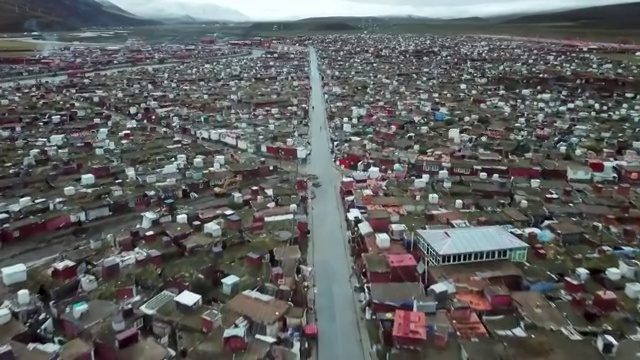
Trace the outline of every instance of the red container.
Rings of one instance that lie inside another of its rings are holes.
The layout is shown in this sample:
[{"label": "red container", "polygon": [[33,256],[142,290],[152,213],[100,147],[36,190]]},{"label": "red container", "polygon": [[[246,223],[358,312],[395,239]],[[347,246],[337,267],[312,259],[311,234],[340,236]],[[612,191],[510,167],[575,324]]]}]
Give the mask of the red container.
[{"label": "red container", "polygon": [[120,273],[120,265],[118,260],[114,258],[108,258],[103,261],[102,267],[102,271],[101,271],[103,279],[108,280],[114,279],[118,277]]},{"label": "red container", "polygon": [[145,243],[151,243],[157,240],[157,236],[155,232],[151,231],[147,231],[149,232],[145,232],[143,236],[143,239]]},{"label": "red container", "polygon": [[227,216],[225,220],[225,227],[229,229],[239,231],[242,227],[242,220],[238,215],[234,214],[233,215]]},{"label": "red container", "polygon": [[118,240],[118,246],[124,251],[133,251],[134,249],[134,243],[133,238],[129,236],[126,236],[119,239]]},{"label": "red container", "polygon": [[264,222],[260,223],[255,223],[251,224],[251,229],[250,227],[251,232],[256,232],[263,231],[265,226]]},{"label": "red container", "polygon": [[631,188],[630,184],[622,183],[624,184],[619,184],[617,188],[617,194],[626,198],[627,198],[630,196],[631,192]]},{"label": "red container", "polygon": [[126,286],[118,287],[115,290],[116,296],[115,294],[116,300],[121,300],[130,299],[134,298],[137,294],[136,288],[134,284],[130,286]]},{"label": "red container", "polygon": [[547,253],[545,249],[543,248],[537,248],[534,250],[534,254],[536,258],[541,259],[543,260],[547,258]]},{"label": "red container", "polygon": [[274,283],[278,283],[279,280],[283,279],[284,275],[283,273],[283,269],[279,267],[275,267],[271,269],[271,282]]},{"label": "red container", "polygon": [[245,260],[247,266],[255,268],[262,266],[263,261],[261,255],[253,252],[251,252],[246,255]]},{"label": "red container", "polygon": [[45,222],[47,231],[54,231],[62,228],[66,225],[71,223],[70,215],[66,214],[51,218]]},{"label": "red container", "polygon": [[564,280],[564,287],[565,291],[571,294],[575,294],[584,293],[586,289],[584,283],[581,282],[575,279],[567,277],[565,277]]},{"label": "red container", "polygon": [[305,219],[303,220],[299,220],[297,223],[297,229],[300,235],[302,235],[306,236],[309,226],[307,220]]},{"label": "red container", "polygon": [[303,178],[298,178],[296,182],[296,189],[300,191],[303,190],[307,190],[307,180]]},{"label": "red container", "polygon": [[138,255],[136,258],[136,266],[139,267],[143,267],[149,264],[150,260],[151,259],[147,256],[143,255]]},{"label": "red container", "polygon": [[417,263],[414,257],[410,254],[387,254],[386,257],[390,270],[390,276],[391,282],[419,282],[419,279],[417,269]]},{"label": "red container", "polygon": [[65,260],[60,262],[54,263],[52,266],[53,270],[51,274],[52,278],[60,281],[65,282],[76,277],[77,273],[78,264],[69,260]]},{"label": "red container", "polygon": [[614,292],[606,290],[597,291],[594,295],[593,302],[593,306],[597,308],[603,312],[611,312],[617,310],[617,296]]}]

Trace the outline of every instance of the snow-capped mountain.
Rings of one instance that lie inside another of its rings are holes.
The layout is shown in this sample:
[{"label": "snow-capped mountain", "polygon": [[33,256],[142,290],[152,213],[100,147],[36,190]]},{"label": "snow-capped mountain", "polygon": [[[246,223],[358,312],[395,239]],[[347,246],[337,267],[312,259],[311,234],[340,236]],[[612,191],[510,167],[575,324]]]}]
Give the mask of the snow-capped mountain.
[{"label": "snow-capped mountain", "polygon": [[202,1],[184,0],[111,0],[111,2],[129,12],[144,18],[154,19],[158,20],[179,18],[187,16],[199,20],[238,21],[249,21],[249,17],[236,10],[213,4]]}]

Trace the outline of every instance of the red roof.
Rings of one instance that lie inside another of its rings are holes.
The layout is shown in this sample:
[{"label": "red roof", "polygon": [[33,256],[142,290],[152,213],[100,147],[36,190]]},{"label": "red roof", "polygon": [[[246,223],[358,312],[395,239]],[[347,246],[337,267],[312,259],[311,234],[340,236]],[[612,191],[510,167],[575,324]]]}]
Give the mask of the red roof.
[{"label": "red roof", "polygon": [[406,254],[386,254],[387,261],[390,267],[406,267],[417,266],[417,263],[413,255],[404,253]]},{"label": "red roof", "polygon": [[317,324],[307,324],[304,328],[304,333],[308,336],[314,337],[317,336],[318,332],[318,328]]},{"label": "red roof", "polygon": [[419,340],[426,340],[427,336],[426,319],[426,315],[423,313],[411,311],[400,310],[396,310],[395,314],[393,330],[392,334],[394,337],[398,337]]}]

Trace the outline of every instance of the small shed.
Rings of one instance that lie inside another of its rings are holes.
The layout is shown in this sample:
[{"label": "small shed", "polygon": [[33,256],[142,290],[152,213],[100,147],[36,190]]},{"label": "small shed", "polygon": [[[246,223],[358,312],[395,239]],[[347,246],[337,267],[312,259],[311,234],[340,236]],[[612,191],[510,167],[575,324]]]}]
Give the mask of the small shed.
[{"label": "small shed", "polygon": [[240,279],[238,276],[232,274],[226,277],[221,280],[223,287],[223,293],[228,296],[233,296],[237,294],[239,289]]},{"label": "small shed", "polygon": [[390,277],[392,282],[419,282],[419,278],[417,270],[417,263],[412,254],[386,254],[386,258],[390,271]]},{"label": "small shed", "polygon": [[202,305],[202,296],[187,290],[185,290],[178,295],[174,299],[176,306],[180,311],[187,312],[191,311],[196,308]]},{"label": "small shed", "polygon": [[239,352],[246,350],[248,344],[247,339],[247,332],[245,327],[241,327],[226,329],[223,334],[223,339],[224,349],[232,353]]},{"label": "small shed", "polygon": [[402,310],[396,310],[395,314],[392,334],[394,346],[400,348],[417,350],[421,350],[427,338],[426,316],[424,313]]},{"label": "small shed", "polygon": [[387,261],[384,255],[380,254],[363,254],[362,257],[368,281],[371,283],[384,283],[389,282],[391,270]]},{"label": "small shed", "polygon": [[204,225],[204,228],[203,232],[210,235],[214,237],[221,237],[222,235],[222,230],[220,226],[215,222],[211,222]]},{"label": "small shed", "polygon": [[217,328],[222,325],[222,314],[218,310],[214,309],[210,309],[201,315],[201,319],[202,331],[205,333],[210,333]]}]

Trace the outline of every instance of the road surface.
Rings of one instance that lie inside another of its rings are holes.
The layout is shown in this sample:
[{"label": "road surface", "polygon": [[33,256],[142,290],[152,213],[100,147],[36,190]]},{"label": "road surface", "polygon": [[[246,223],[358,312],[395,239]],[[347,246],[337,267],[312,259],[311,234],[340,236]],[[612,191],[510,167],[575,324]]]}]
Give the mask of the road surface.
[{"label": "road surface", "polygon": [[310,48],[310,75],[311,93],[310,104],[314,109],[310,110],[310,131],[312,150],[309,164],[307,168],[309,173],[317,175],[322,186],[315,189],[316,197],[312,202],[311,225],[313,248],[312,260],[314,269],[314,283],[316,288],[315,301],[319,333],[318,355],[320,359],[334,359],[365,360],[361,339],[358,320],[359,312],[354,303],[354,294],[349,281],[351,270],[351,261],[347,251],[346,228],[344,222],[344,213],[341,209],[338,195],[339,175],[333,165],[333,158],[330,152],[330,143],[321,78],[319,72],[316,51]]}]

